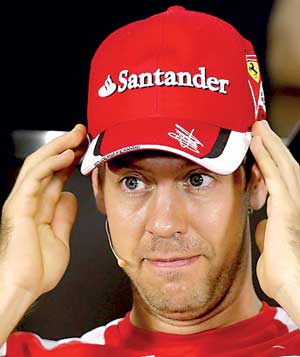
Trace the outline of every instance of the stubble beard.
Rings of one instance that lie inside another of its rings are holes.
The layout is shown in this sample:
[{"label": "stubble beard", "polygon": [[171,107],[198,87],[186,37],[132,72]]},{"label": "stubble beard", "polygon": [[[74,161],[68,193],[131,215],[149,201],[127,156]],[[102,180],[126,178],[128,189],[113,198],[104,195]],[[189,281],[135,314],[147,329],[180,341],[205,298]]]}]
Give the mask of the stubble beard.
[{"label": "stubble beard", "polygon": [[176,284],[177,288],[172,295],[169,290],[162,287],[159,289],[142,283],[130,276],[134,302],[142,307],[151,314],[165,318],[183,321],[202,318],[222,304],[226,297],[230,296],[237,287],[246,269],[247,263],[247,256],[248,254],[246,240],[247,235],[246,230],[246,223],[243,232],[243,237],[240,241],[240,245],[236,249],[235,254],[231,259],[226,261],[218,270],[218,273],[212,266],[207,275],[195,286],[189,287],[175,283],[182,280],[182,274],[178,271],[170,271],[168,274],[164,273],[164,278],[167,284]]}]

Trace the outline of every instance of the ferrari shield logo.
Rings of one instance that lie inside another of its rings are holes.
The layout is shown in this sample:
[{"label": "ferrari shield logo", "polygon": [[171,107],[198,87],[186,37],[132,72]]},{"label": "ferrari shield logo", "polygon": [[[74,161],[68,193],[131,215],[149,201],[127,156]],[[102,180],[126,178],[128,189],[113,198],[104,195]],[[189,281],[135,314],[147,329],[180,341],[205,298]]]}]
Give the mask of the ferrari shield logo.
[{"label": "ferrari shield logo", "polygon": [[247,67],[249,75],[258,83],[260,79],[260,74],[259,70],[258,63],[254,61],[248,61],[247,63]]}]

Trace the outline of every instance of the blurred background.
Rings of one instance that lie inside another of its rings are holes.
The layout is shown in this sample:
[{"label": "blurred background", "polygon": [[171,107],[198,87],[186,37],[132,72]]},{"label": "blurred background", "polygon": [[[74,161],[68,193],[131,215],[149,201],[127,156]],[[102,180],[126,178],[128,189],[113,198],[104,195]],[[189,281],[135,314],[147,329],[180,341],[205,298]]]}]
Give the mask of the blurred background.
[{"label": "blurred background", "polygon": [[[15,178],[24,159],[30,152],[52,136],[71,129],[77,122],[86,123],[86,104],[90,61],[99,44],[113,31],[129,22],[142,19],[165,10],[172,5],[181,5],[190,10],[203,11],[224,19],[237,28],[241,34],[252,42],[257,53],[264,81],[268,118],[273,128],[284,141],[299,162],[300,150],[300,46],[299,42],[300,28],[300,0],[253,0],[248,2],[233,0],[171,1],[118,2],[113,0],[98,2],[81,1],[75,2],[39,2],[8,3],[2,14],[5,18],[2,47],[2,55],[5,63],[2,78],[2,115],[0,135],[1,174],[0,179],[0,201],[2,205],[13,185]],[[70,336],[78,336],[88,330],[125,314],[131,307],[131,295],[128,281],[117,265],[109,248],[104,229],[104,219],[97,211],[92,194],[90,178],[82,176],[77,168],[66,188],[77,194],[79,201],[79,215],[73,231],[70,265],[63,279],[54,291],[40,298],[19,326],[23,330],[33,331],[47,338],[55,339]],[[252,231],[258,220],[265,216],[265,208],[253,215],[251,225]],[[253,275],[259,296],[273,304],[260,290]],[[254,266],[258,255],[257,250],[253,244]]]}]

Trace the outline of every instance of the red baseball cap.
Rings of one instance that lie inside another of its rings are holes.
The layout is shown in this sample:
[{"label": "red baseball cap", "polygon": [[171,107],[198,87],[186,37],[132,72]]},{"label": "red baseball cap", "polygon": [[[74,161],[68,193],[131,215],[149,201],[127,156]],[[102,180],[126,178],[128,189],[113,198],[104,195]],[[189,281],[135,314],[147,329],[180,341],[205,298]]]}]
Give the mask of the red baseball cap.
[{"label": "red baseball cap", "polygon": [[166,11],[122,27],[106,38],[96,51],[91,63],[88,99],[88,129],[91,141],[81,165],[81,172],[85,175],[90,174],[93,169],[112,158],[129,152],[141,150],[162,150],[180,155],[218,174],[228,174],[236,170],[243,160],[249,147],[251,139],[251,126],[256,120],[265,119],[266,115],[264,95],[258,62],[252,45],[229,24],[220,19],[205,13],[187,10],[181,6],[172,6]]}]

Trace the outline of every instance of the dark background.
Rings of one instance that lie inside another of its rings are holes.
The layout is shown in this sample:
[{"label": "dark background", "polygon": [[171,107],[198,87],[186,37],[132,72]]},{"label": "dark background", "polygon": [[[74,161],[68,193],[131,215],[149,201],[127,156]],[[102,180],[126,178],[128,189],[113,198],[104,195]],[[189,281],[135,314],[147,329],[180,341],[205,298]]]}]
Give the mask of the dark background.
[{"label": "dark background", "polygon": [[[183,5],[188,9],[204,11],[220,17],[231,23],[247,38],[252,41],[260,60],[263,72],[265,73],[264,63],[265,49],[265,33],[272,2],[268,0],[261,1],[253,0],[248,2],[233,0],[161,1],[156,0],[139,2],[131,1],[113,1],[84,2],[82,1],[74,2],[68,7],[64,1],[59,5],[54,2],[45,2],[39,5],[28,2],[16,5],[13,1],[7,12],[7,27],[5,31],[5,50],[2,54],[7,62],[8,71],[4,71],[9,80],[4,89],[7,95],[7,115],[4,120],[8,129],[47,129],[68,130],[76,121],[85,122],[86,116],[87,87],[90,62],[95,50],[103,39],[113,31],[129,22],[141,19],[166,10],[168,6],[176,4]],[[267,90],[267,79],[265,74],[265,86]]]},{"label": "dark background", "polygon": [[[1,176],[1,191],[0,202],[3,202],[12,186],[21,161],[16,160],[10,133],[16,129],[69,130],[78,122],[86,123],[86,111],[88,80],[90,62],[95,51],[105,37],[121,26],[165,10],[172,5],[183,5],[187,9],[207,12],[224,19],[235,26],[241,33],[252,42],[258,56],[263,76],[267,103],[270,91],[268,74],[265,67],[266,31],[272,4],[271,0],[257,1],[212,0],[192,1],[112,1],[91,2],[44,2],[36,3],[28,2],[7,4],[3,14],[5,19],[3,32],[2,55],[4,60],[2,88],[2,114],[0,140]],[[103,228],[103,219],[96,211],[89,178],[83,177],[76,171],[67,187],[78,195],[80,204],[79,217],[74,229],[70,267],[62,281],[54,291],[42,297],[19,327],[26,330],[32,330],[47,338],[57,338],[79,335],[87,330],[121,316],[130,308],[131,298],[127,279],[116,265],[107,243]]]}]

